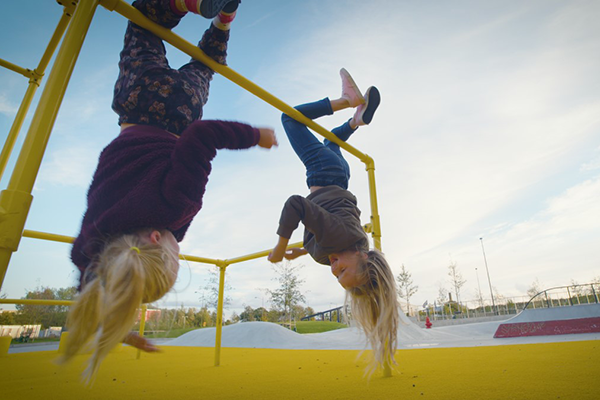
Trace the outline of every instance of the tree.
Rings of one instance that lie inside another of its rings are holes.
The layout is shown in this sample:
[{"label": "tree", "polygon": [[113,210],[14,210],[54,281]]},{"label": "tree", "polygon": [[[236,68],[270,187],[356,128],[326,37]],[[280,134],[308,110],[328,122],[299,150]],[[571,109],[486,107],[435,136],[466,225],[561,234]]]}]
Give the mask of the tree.
[{"label": "tree", "polygon": [[[18,324],[41,324],[43,329],[52,326],[62,326],[65,324],[68,312],[68,306],[52,305],[34,305],[21,304],[16,305],[17,313],[15,320]],[[59,288],[39,287],[27,293],[22,299],[53,300],[73,300],[77,292],[76,287]]]},{"label": "tree", "polygon": [[396,279],[398,283],[398,293],[400,297],[406,300],[406,304],[407,306],[406,310],[407,314],[410,314],[410,305],[409,301],[411,296],[415,294],[418,290],[418,286],[414,285],[411,274],[405,268],[404,264],[402,264],[402,268]]},{"label": "tree", "polygon": [[305,298],[300,290],[300,286],[305,282],[296,275],[303,266],[294,266],[290,261],[286,260],[285,262],[271,265],[278,277],[274,278],[279,284],[279,288],[275,290],[266,289],[266,293],[270,296],[270,301],[276,310],[282,312],[285,319],[291,319],[292,311],[296,305],[305,302]]},{"label": "tree", "polygon": [[234,311],[231,315],[230,319],[232,323],[236,323],[240,321],[240,316]]},{"label": "tree", "polygon": [[462,274],[460,272],[457,267],[457,263],[452,261],[448,267],[448,274],[450,278],[450,282],[455,292],[456,296],[456,302],[460,304],[460,291],[462,287],[466,282],[466,280],[463,280]]},{"label": "tree", "polygon": [[527,290],[527,295],[531,298],[532,298],[536,295],[542,291],[540,283],[537,277],[535,279]]},{"label": "tree", "polygon": [[239,316],[240,320],[244,322],[248,322],[255,321],[255,315],[254,311],[251,306],[246,306],[243,311]]},{"label": "tree", "polygon": [[0,311],[0,325],[14,325],[15,323],[15,317],[13,312],[6,311],[2,311],[1,313]]},{"label": "tree", "polygon": [[448,301],[449,300],[448,295],[449,291],[444,287],[442,283],[438,283],[438,294],[436,299],[438,303],[442,305]]},{"label": "tree", "polygon": [[[208,272],[210,275],[208,279],[208,283],[204,287],[200,288],[202,290],[202,296],[199,298],[202,304],[207,304],[209,308],[216,310],[218,306],[220,272],[218,266]],[[233,289],[228,283],[225,276],[224,290],[223,305],[223,309],[228,309],[228,308],[232,301],[231,297],[226,294]],[[204,291],[208,292],[206,296]]]}]

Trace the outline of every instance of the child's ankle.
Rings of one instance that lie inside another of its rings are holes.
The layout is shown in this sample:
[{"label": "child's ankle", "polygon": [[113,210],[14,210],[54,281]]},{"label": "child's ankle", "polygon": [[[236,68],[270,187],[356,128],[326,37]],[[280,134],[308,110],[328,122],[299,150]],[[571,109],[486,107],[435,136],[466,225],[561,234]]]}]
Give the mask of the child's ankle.
[{"label": "child's ankle", "polygon": [[228,13],[224,11],[221,11],[213,20],[213,25],[217,28],[221,30],[226,31],[230,29],[231,23],[234,19],[236,14],[236,11],[231,12],[233,13]]},{"label": "child's ankle", "polygon": [[183,7],[186,9],[182,9],[181,0],[170,0],[170,8],[173,13],[177,15],[184,16],[187,12],[187,7],[185,7],[185,3],[183,3]]}]

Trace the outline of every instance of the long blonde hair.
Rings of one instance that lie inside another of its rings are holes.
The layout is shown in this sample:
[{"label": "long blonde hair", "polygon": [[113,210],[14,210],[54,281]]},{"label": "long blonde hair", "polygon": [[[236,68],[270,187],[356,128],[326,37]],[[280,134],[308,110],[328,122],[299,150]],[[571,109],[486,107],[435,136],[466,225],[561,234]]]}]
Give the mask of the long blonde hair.
[{"label": "long blonde hair", "polygon": [[364,284],[346,290],[346,304],[350,303],[352,318],[355,319],[364,332],[372,349],[373,358],[366,370],[366,374],[370,376],[378,367],[383,367],[386,363],[395,364],[394,354],[397,346],[397,334],[399,319],[398,313],[400,309],[398,300],[395,280],[392,271],[383,254],[377,250],[367,251],[367,259],[361,264],[362,269],[360,278]]},{"label": "long blonde hair", "polygon": [[91,345],[92,353],[87,367],[83,374],[83,380],[88,383],[95,377],[100,364],[110,351],[114,347],[124,339],[134,325],[138,308],[142,302],[151,302],[159,299],[169,291],[175,280],[174,274],[176,270],[174,263],[178,263],[177,252],[167,246],[150,243],[144,236],[144,232],[125,234],[110,241],[105,246],[97,261],[91,267],[93,274],[78,297],[76,303],[72,306],[68,317],[67,324],[69,334],[64,352],[58,363],[65,363],[72,359],[78,352]]}]

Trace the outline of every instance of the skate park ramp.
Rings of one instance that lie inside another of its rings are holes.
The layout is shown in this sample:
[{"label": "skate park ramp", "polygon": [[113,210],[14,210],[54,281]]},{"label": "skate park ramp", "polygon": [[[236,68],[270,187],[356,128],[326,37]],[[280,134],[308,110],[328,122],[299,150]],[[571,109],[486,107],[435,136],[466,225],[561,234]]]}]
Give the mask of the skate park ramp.
[{"label": "skate park ramp", "polygon": [[596,333],[600,332],[600,304],[591,304],[579,305],[575,307],[561,307],[534,309],[526,309],[514,317],[500,324],[494,335],[495,338],[556,335],[575,334]]},{"label": "skate park ramp", "polygon": [[493,335],[500,322],[441,327],[424,330],[404,320],[399,333],[400,344],[392,377],[384,378],[378,371],[369,379],[364,376],[369,354],[360,352],[364,347],[364,339],[355,327],[317,334],[301,335],[274,324],[259,322],[241,323],[224,327],[220,366],[214,367],[214,329],[207,328],[191,332],[162,346],[162,353],[138,354],[137,350],[127,346],[120,347],[105,360],[93,385],[87,388],[79,379],[87,356],[82,355],[65,368],[55,365],[56,351],[45,351],[11,354],[0,358],[0,399],[161,399],[175,398],[180,399],[416,399],[598,399],[600,368],[600,334],[588,334],[494,339]]}]

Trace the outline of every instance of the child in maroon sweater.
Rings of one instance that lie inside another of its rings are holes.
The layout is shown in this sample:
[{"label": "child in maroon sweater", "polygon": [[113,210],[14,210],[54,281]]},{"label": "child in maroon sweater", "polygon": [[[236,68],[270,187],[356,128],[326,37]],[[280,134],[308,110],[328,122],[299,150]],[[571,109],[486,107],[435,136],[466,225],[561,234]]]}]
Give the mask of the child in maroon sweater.
[{"label": "child in maroon sweater", "polygon": [[[88,193],[88,206],[71,253],[72,260],[81,272],[80,285],[81,293],[69,316],[69,338],[63,361],[68,361],[91,340],[93,353],[84,376],[89,379],[94,376],[102,360],[115,345],[122,341],[146,351],[157,351],[155,347],[139,336],[129,334],[140,303],[158,300],[172,288],[178,272],[179,244],[202,205],[202,199],[211,169],[211,161],[219,149],[245,149],[257,145],[267,149],[277,144],[273,129],[258,129],[242,123],[221,121],[200,121],[203,105],[207,102],[209,83],[215,72],[195,59],[177,70],[169,68],[162,41],[149,31],[129,22],[119,63],[120,71],[115,88],[113,108],[119,115],[121,134],[103,150]],[[199,43],[199,48],[219,63],[225,64],[229,28],[240,0],[138,0],[133,5],[151,20],[167,28],[173,28],[188,10],[215,19]]]}]

